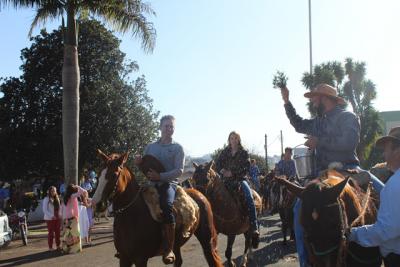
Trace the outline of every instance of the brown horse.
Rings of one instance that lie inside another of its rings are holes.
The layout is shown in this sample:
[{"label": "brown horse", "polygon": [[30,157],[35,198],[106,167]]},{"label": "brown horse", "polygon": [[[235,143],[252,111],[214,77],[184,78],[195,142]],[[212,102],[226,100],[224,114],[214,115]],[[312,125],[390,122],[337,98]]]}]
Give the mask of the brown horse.
[{"label": "brown horse", "polygon": [[318,267],[350,266],[355,267],[377,267],[381,266],[381,259],[378,247],[370,248],[364,248],[353,242],[346,241],[346,234],[349,227],[371,224],[376,220],[376,207],[374,201],[370,195],[370,187],[365,194],[352,180],[352,187],[348,183],[349,177],[345,179],[343,175],[333,170],[328,170],[316,180],[313,181],[304,188],[296,185],[286,180],[278,179],[279,182],[284,184],[302,200],[300,215],[300,221],[304,229],[305,243],[310,255],[310,261]]},{"label": "brown horse", "polygon": [[[99,150],[99,155],[104,161],[105,167],[100,176],[98,188],[93,198],[99,208],[101,207],[100,203],[110,199],[113,203],[114,217],[114,244],[119,254],[120,262],[120,266],[147,266],[148,259],[162,254],[162,241],[161,224],[157,222],[153,219],[147,206],[141,194],[142,188],[136,180],[134,175],[125,165],[129,154],[127,153],[121,155],[117,154],[106,155]],[[198,223],[190,232],[189,237],[183,237],[182,232],[182,227],[177,225],[174,249],[174,253],[176,257],[175,266],[182,266],[182,259],[180,248],[193,234],[198,238],[209,266],[223,267],[223,265],[216,249],[217,243],[217,233],[214,227],[211,206],[205,197],[199,192],[193,189],[189,189],[185,192],[197,203],[200,212],[196,215]]]},{"label": "brown horse", "polygon": [[[247,266],[248,257],[249,257],[248,253],[251,252],[252,245],[255,247],[259,245],[254,243],[249,232],[250,223],[247,214],[227,190],[218,175],[213,169],[214,162],[212,161],[204,165],[198,165],[194,163],[195,170],[193,176],[193,180],[195,183],[195,188],[204,193],[211,203],[216,227],[218,232],[227,235],[228,239],[227,246],[225,253],[228,262],[228,266],[236,266],[232,258],[232,248],[236,235],[241,234],[245,234],[245,248],[242,261],[241,266]],[[258,213],[261,211],[261,199],[257,193],[253,189],[253,195]]]}]

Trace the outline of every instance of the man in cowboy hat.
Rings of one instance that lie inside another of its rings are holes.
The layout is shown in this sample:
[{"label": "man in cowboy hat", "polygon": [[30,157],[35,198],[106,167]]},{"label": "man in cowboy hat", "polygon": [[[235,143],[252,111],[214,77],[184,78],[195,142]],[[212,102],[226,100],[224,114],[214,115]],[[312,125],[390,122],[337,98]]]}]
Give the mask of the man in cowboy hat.
[{"label": "man in cowboy hat", "polygon": [[388,135],[377,139],[376,146],[384,149],[384,157],[388,168],[395,173],[389,179],[385,186],[380,193],[380,205],[376,223],[372,225],[365,225],[360,227],[352,228],[349,240],[357,243],[363,246],[368,247],[379,246],[381,254],[384,258],[385,267],[396,267],[400,266],[400,205],[394,203],[398,203],[398,195],[400,191],[400,127],[396,127],[391,129]]},{"label": "man in cowboy hat", "polygon": [[344,109],[345,100],[339,97],[335,88],[327,84],[319,84],[313,91],[305,93],[304,96],[310,99],[313,107],[317,112],[317,117],[310,119],[302,119],[296,112],[293,106],[289,100],[289,91],[286,87],[281,89],[281,92],[287,116],[297,132],[309,135],[305,145],[316,150],[316,163],[318,171],[327,169],[329,164],[333,162],[339,162],[344,165],[359,165],[359,160],[356,154],[356,148],[359,142],[360,134],[360,123],[358,117],[353,113]]},{"label": "man in cowboy hat", "polygon": [[[344,109],[345,100],[338,95],[336,88],[330,85],[322,83],[318,85],[311,91],[304,94],[305,97],[310,99],[313,107],[317,112],[317,116],[310,119],[304,119],[297,114],[293,106],[289,100],[289,90],[285,87],[280,89],[282,96],[286,113],[291,123],[297,132],[308,135],[305,145],[316,152],[316,168],[314,175],[317,176],[318,172],[328,168],[330,163],[337,162],[341,164],[343,169],[359,169],[359,160],[356,153],[356,149],[360,138],[360,122],[357,116],[352,112]],[[294,207],[294,226],[297,249],[301,266],[306,266],[307,252],[302,241],[303,237],[303,231],[298,220],[301,202],[298,198]],[[375,189],[379,192],[383,185],[376,177],[369,175],[373,183]]]},{"label": "man in cowboy hat", "polygon": [[[173,213],[173,204],[175,197],[176,189],[178,182],[178,178],[182,175],[184,168],[185,156],[183,147],[172,138],[175,128],[175,118],[171,115],[165,115],[160,120],[160,125],[161,137],[157,141],[146,146],[144,151],[144,155],[150,155],[158,159],[165,169],[165,172],[160,172],[155,169],[150,169],[145,175],[155,186],[159,194],[160,203],[160,207],[162,211],[163,221],[162,233],[163,235],[163,262],[166,264],[173,264],[175,261],[175,256],[173,252],[175,237],[175,217]],[[143,160],[141,155],[135,155],[134,165],[140,166]]]}]

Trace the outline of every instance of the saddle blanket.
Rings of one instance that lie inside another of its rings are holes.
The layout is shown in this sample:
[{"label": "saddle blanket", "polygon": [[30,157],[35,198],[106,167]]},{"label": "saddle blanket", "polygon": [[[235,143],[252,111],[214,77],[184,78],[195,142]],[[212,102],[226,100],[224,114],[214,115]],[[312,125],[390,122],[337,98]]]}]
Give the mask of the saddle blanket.
[{"label": "saddle blanket", "polygon": [[[174,202],[174,211],[176,218],[176,225],[182,225],[182,234],[184,238],[189,237],[192,229],[197,225],[198,216],[196,216],[199,212],[199,208],[197,204],[185,191],[181,186],[177,186],[175,199]],[[151,215],[154,220],[158,222],[162,222],[162,211],[160,207],[159,199],[159,195],[157,190],[154,186],[146,185],[142,193],[144,200],[150,211]]]}]

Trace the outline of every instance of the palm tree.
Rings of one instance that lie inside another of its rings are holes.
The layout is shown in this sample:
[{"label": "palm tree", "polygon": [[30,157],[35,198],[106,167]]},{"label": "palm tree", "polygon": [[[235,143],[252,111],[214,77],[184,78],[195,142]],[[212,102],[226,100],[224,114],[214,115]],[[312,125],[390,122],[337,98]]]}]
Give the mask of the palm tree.
[{"label": "palm tree", "polygon": [[148,21],[145,15],[156,15],[150,5],[139,0],[39,0],[0,0],[0,11],[2,6],[11,5],[15,8],[36,8],[36,15],[31,25],[29,36],[33,29],[40,24],[45,24],[48,19],[55,19],[66,16],[67,22],[64,40],[64,54],[62,74],[63,98],[62,110],[63,130],[64,174],[66,183],[78,183],[78,178],[79,111],[79,94],[80,74],[78,60],[78,51],[76,17],[79,15],[92,15],[100,18],[111,25],[114,29],[123,33],[130,31],[133,35],[141,40],[142,48],[147,52],[152,52],[154,48],[156,33],[152,23]]}]

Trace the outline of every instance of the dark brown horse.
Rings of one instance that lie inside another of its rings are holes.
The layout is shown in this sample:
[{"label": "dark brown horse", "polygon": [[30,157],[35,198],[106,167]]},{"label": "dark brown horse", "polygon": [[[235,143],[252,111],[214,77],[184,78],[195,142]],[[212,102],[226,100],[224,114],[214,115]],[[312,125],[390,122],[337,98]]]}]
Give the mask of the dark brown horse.
[{"label": "dark brown horse", "polygon": [[[155,256],[161,255],[162,238],[161,225],[152,218],[149,210],[145,203],[141,193],[142,188],[135,179],[134,174],[125,166],[128,156],[128,152],[122,155],[114,154],[108,156],[98,150],[100,156],[104,161],[105,167],[99,179],[99,185],[93,198],[100,208],[100,202],[111,200],[113,204],[114,216],[114,244],[119,254],[120,262],[120,266],[147,266],[148,259]],[[223,267],[222,263],[216,248],[217,244],[217,233],[214,227],[211,206],[205,197],[199,192],[193,189],[186,190],[186,193],[193,198],[199,207],[199,214],[195,214],[199,223],[191,230],[189,237],[183,237],[182,232],[182,227],[177,224],[174,251],[176,257],[175,266],[182,266],[182,259],[180,248],[193,234],[198,238],[209,266]]]},{"label": "dark brown horse", "polygon": [[310,259],[314,266],[323,267],[347,266],[358,267],[377,267],[381,266],[381,259],[378,247],[370,248],[364,248],[353,242],[346,241],[346,233],[349,227],[375,223],[376,217],[376,206],[370,194],[370,189],[365,193],[352,181],[352,186],[348,184],[349,177],[345,179],[341,174],[333,170],[328,170],[317,179],[309,184],[304,188],[296,185],[285,180],[278,179],[279,182],[286,184],[291,191],[301,198],[302,202],[300,214],[300,221],[304,229],[305,243],[310,255]]},{"label": "dark brown horse", "polygon": [[293,207],[295,203],[296,196],[289,191],[285,186],[280,184],[273,179],[275,175],[273,170],[269,173],[268,173],[263,181],[263,202],[266,207],[270,207],[268,212],[272,213],[276,211],[278,212],[281,220],[281,227],[283,238],[283,245],[287,245],[287,237],[288,231],[290,234],[290,239],[294,241],[293,215]]},{"label": "dark brown horse", "polygon": [[[195,188],[204,193],[211,203],[214,216],[214,219],[217,231],[228,236],[228,241],[225,253],[228,262],[228,266],[235,266],[235,264],[232,260],[232,247],[237,234],[245,234],[245,248],[242,261],[241,266],[247,266],[248,257],[248,253],[251,252],[252,246],[258,246],[258,244],[253,244],[253,240],[249,232],[250,223],[247,214],[243,209],[232,196],[225,187],[218,175],[213,169],[213,161],[204,165],[198,165],[194,163],[195,170],[193,175],[193,179]],[[261,199],[257,193],[253,189],[253,194],[257,211],[260,212],[261,208]]]}]

